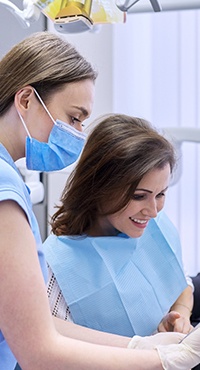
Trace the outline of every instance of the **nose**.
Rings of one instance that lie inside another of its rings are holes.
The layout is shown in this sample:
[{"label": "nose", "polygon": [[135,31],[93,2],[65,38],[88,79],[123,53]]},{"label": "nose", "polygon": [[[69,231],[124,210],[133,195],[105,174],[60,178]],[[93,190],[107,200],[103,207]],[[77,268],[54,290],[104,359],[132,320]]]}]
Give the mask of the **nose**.
[{"label": "nose", "polygon": [[157,203],[155,199],[154,199],[150,201],[149,201],[147,205],[143,208],[142,213],[145,216],[147,216],[151,218],[155,218],[157,216],[158,210]]}]

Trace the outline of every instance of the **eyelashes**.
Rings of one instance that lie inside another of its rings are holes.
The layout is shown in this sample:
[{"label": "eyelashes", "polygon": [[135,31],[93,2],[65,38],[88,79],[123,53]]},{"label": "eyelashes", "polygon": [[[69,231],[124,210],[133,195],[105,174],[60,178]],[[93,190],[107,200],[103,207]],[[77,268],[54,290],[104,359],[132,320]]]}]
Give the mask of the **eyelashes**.
[{"label": "eyelashes", "polygon": [[[134,194],[131,199],[138,201],[141,201],[147,199],[148,195],[146,194]],[[156,195],[157,200],[158,199],[161,199],[159,198],[165,197],[165,193],[163,192],[162,192]]]}]

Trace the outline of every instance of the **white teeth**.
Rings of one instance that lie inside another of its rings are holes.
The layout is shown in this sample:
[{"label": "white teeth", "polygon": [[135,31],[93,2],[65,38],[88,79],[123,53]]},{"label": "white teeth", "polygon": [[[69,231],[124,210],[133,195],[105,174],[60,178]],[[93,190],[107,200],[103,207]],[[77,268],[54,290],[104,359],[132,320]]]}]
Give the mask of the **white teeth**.
[{"label": "white teeth", "polygon": [[142,220],[131,218],[131,220],[138,223],[143,224],[147,223],[147,220]]}]

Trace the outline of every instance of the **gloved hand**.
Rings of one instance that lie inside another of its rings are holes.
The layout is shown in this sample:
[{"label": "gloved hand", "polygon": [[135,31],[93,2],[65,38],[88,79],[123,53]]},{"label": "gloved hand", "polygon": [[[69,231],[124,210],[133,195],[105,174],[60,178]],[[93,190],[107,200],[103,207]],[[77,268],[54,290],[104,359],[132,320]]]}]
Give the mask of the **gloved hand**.
[{"label": "gloved hand", "polygon": [[200,363],[200,325],[199,325],[183,339],[181,343],[177,344],[165,345],[160,345],[156,346],[162,365],[164,370],[186,370],[190,369],[194,367]]},{"label": "gloved hand", "polygon": [[176,344],[180,342],[185,336],[186,335],[181,333],[175,332],[161,332],[163,333],[158,333],[151,336],[147,336],[143,337],[139,336],[134,336],[129,343],[127,348],[136,349],[145,349],[149,350],[154,349],[157,345],[161,345]]}]

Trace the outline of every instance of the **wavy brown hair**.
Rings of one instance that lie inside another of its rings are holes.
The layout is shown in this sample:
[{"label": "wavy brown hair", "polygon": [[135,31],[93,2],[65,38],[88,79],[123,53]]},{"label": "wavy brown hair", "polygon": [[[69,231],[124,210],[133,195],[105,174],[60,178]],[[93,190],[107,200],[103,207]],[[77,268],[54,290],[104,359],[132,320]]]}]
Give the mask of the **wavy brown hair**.
[{"label": "wavy brown hair", "polygon": [[78,235],[87,234],[87,231],[91,229],[99,216],[112,214],[124,208],[129,202],[143,176],[153,169],[162,168],[168,163],[172,173],[175,163],[175,154],[174,149],[170,142],[161,135],[146,121],[142,119],[119,114],[114,114],[103,118],[96,126],[89,135],[85,146],[77,166],[71,174],[67,182],[61,198],[61,205],[53,216],[51,222],[52,232],[57,235]]}]

